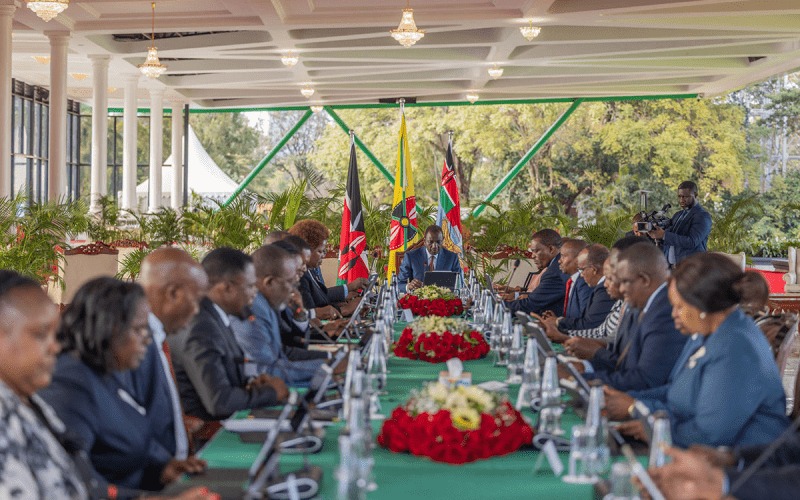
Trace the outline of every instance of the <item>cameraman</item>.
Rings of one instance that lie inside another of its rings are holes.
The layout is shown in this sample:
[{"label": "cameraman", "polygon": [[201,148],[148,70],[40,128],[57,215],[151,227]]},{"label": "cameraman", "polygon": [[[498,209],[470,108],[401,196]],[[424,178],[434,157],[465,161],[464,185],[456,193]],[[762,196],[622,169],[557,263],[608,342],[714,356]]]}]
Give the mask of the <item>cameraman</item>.
[{"label": "cameraman", "polygon": [[663,239],[664,251],[668,262],[672,267],[685,257],[700,252],[706,251],[708,239],[712,224],[712,219],[710,215],[697,201],[697,185],[691,181],[683,181],[678,188],[678,199],[682,210],[675,213],[665,228],[656,227],[648,234],[655,239]]}]

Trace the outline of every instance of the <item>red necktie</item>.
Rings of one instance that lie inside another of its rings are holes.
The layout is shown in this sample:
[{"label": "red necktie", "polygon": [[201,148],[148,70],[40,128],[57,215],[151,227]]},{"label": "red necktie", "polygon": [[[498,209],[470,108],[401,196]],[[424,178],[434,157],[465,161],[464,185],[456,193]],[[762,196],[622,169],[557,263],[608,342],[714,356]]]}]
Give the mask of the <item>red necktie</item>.
[{"label": "red necktie", "polygon": [[434,265],[434,257],[432,254],[430,257],[429,269],[427,270],[432,271],[434,271],[435,270]]},{"label": "red necktie", "polygon": [[569,278],[566,284],[566,291],[564,305],[564,311],[563,316],[566,317],[570,291],[573,282],[572,278]]}]

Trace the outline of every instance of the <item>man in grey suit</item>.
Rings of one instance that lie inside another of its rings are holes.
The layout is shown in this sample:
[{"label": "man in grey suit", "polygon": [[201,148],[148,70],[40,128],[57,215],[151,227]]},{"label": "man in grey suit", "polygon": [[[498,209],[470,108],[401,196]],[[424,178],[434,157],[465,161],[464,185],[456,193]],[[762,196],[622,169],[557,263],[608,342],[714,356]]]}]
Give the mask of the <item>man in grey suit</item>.
[{"label": "man in grey suit", "polygon": [[256,295],[256,276],[252,258],[237,250],[224,247],[212,250],[201,263],[208,276],[210,286],[200,304],[200,311],[194,318],[188,331],[184,331],[169,340],[176,379],[185,413],[208,421],[221,420],[240,410],[274,405],[288,398],[288,389],[280,378],[264,374],[252,378],[244,371],[245,356],[234,335],[229,315],[241,317]]}]

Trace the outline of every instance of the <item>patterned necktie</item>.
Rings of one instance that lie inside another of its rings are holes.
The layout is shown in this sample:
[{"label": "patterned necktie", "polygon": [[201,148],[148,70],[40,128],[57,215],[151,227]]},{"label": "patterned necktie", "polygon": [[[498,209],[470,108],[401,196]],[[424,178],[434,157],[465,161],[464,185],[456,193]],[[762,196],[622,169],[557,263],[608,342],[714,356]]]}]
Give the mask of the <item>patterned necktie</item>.
[{"label": "patterned necktie", "polygon": [[567,280],[566,286],[566,290],[564,303],[564,307],[563,316],[566,317],[569,298],[569,296],[573,281],[571,277]]},{"label": "patterned necktie", "polygon": [[430,260],[428,268],[429,271],[433,271],[435,270],[434,255],[430,255]]}]

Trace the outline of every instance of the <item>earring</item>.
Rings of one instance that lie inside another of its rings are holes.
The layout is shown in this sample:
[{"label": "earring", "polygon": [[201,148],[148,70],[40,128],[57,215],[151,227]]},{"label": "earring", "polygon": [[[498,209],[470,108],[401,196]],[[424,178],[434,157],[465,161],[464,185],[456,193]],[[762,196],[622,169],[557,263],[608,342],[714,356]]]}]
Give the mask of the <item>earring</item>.
[{"label": "earring", "polygon": [[701,312],[699,316],[701,320],[702,319],[706,319],[707,315],[705,312]]}]

